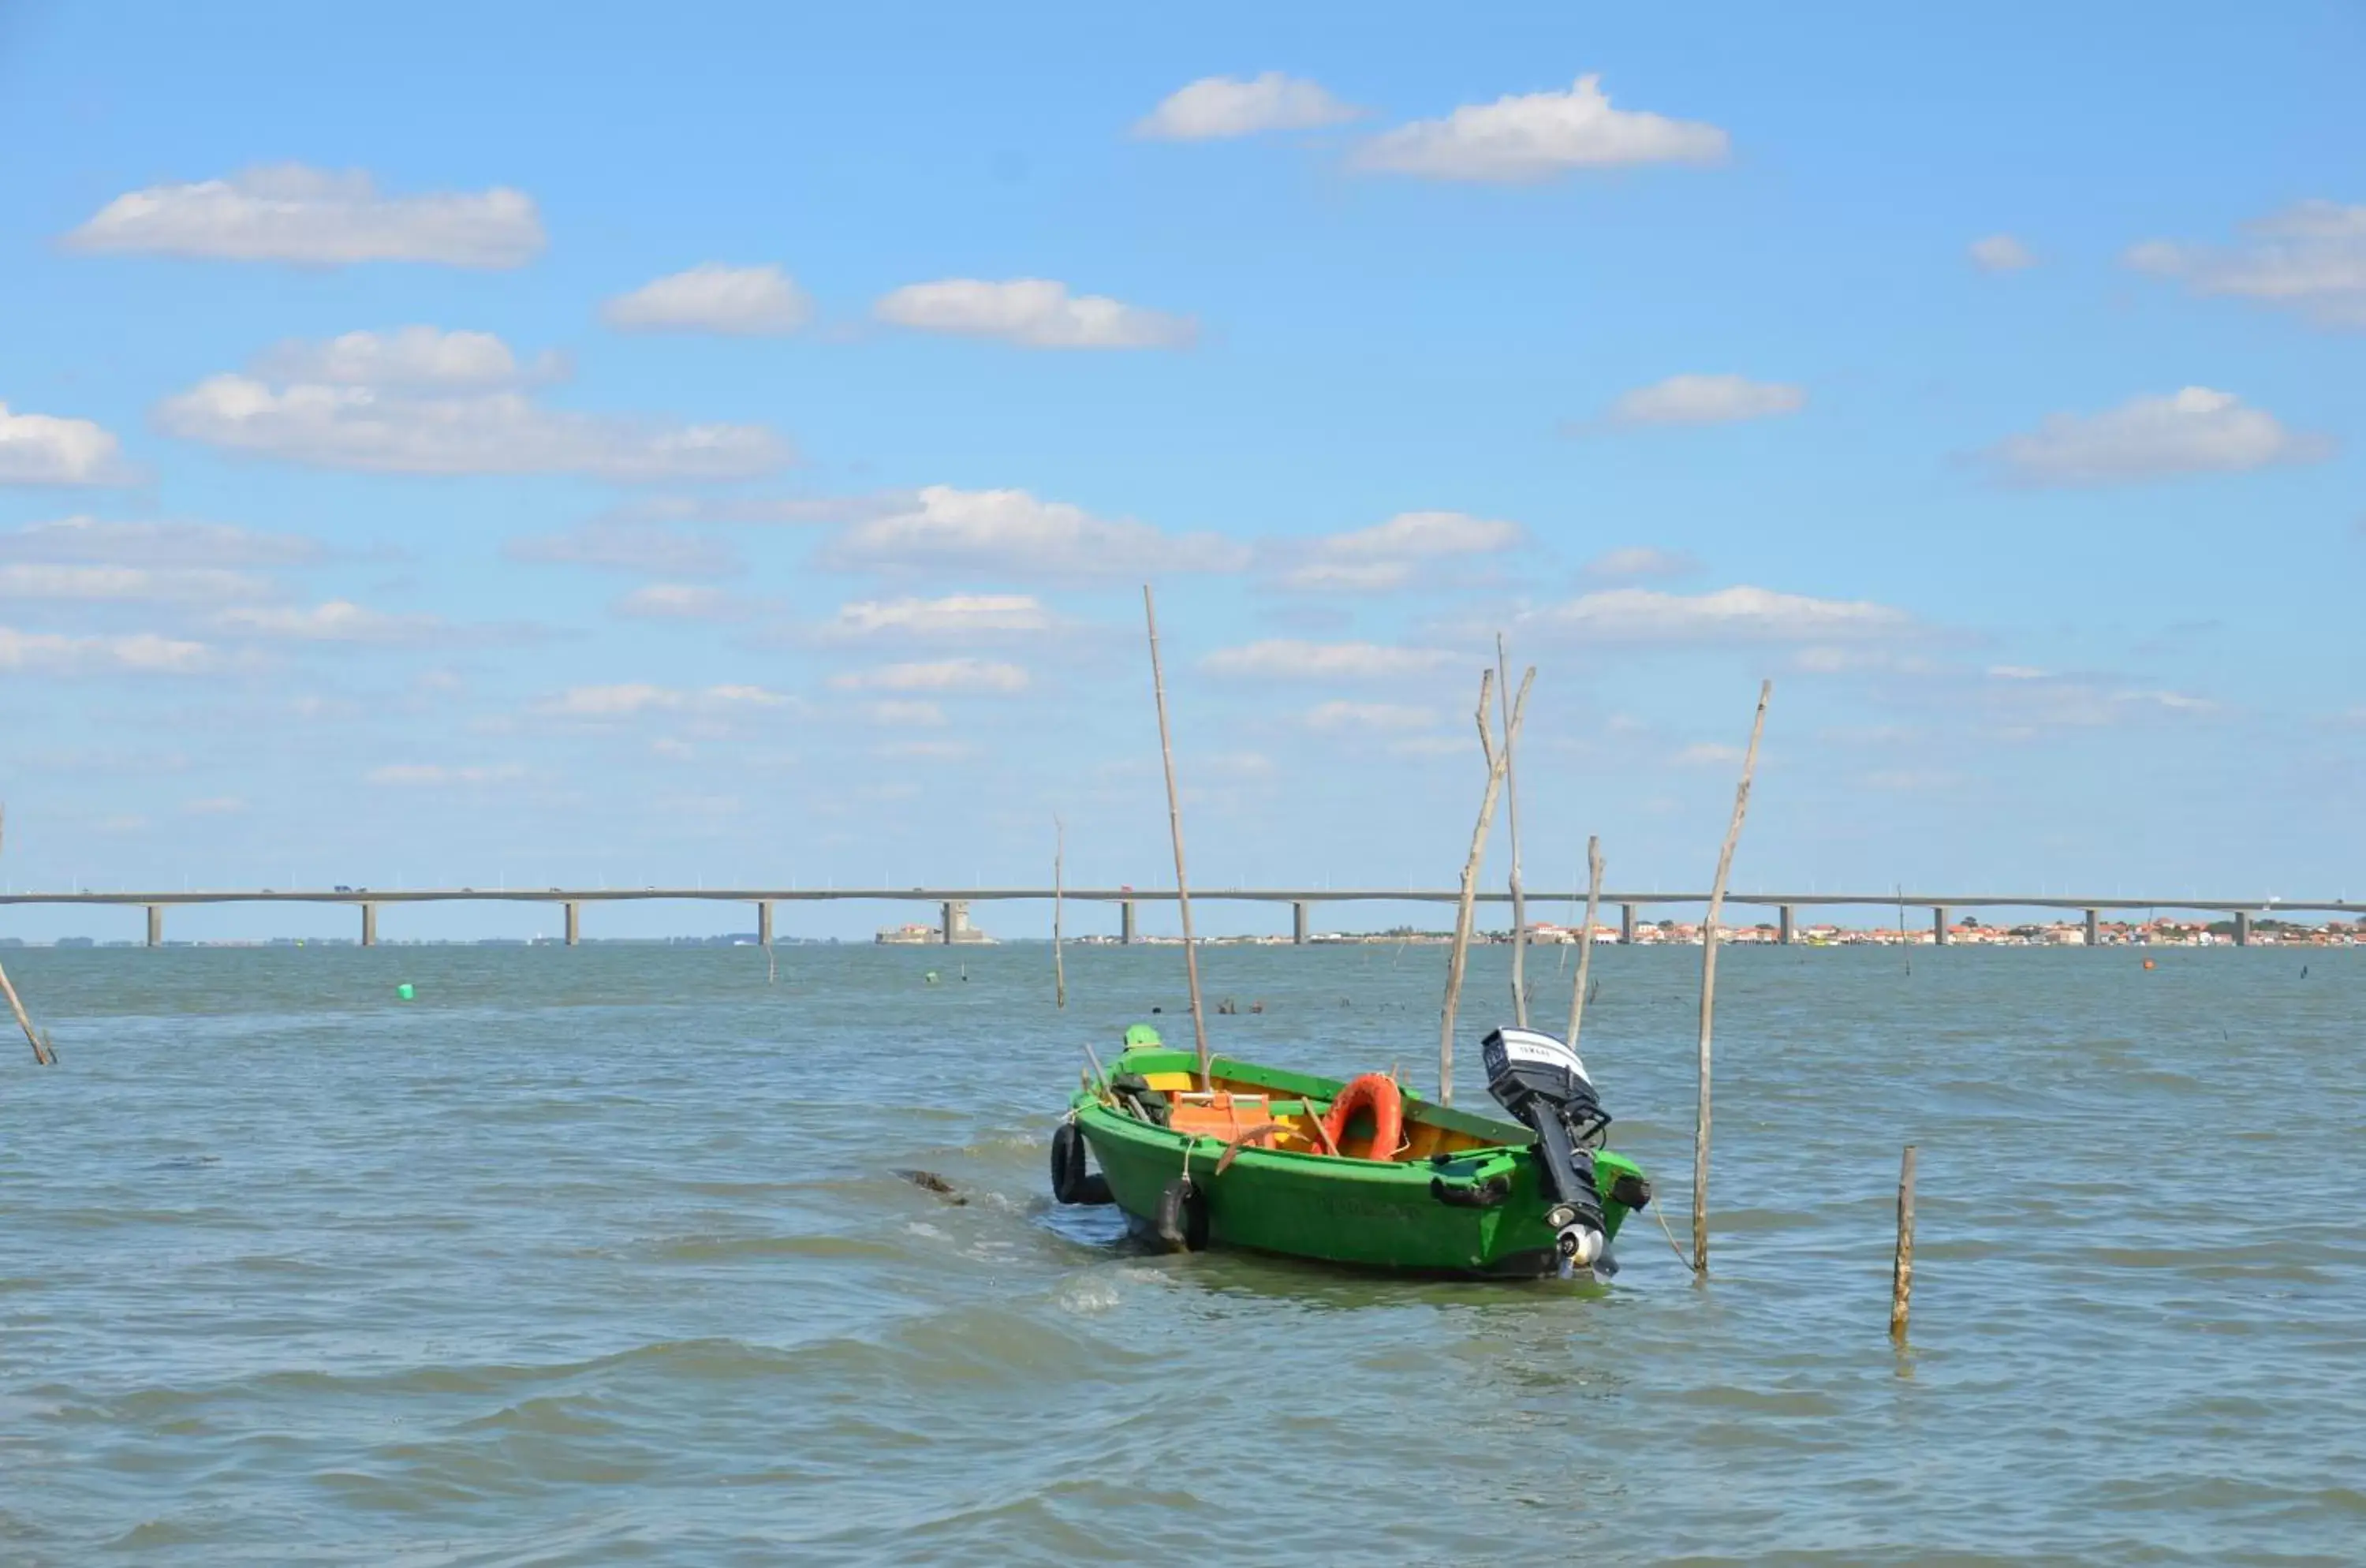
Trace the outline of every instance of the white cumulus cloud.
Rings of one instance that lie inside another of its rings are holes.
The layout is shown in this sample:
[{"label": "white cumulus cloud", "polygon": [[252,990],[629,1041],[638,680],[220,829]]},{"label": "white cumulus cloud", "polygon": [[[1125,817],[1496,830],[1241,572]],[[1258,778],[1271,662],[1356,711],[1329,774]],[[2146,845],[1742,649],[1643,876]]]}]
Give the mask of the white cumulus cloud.
[{"label": "white cumulus cloud", "polygon": [[868,704],[864,709],[864,716],[870,723],[881,727],[902,728],[935,728],[943,726],[948,722],[941,705],[931,701],[918,700],[886,700]]},{"label": "white cumulus cloud", "polygon": [[1195,80],[1169,96],[1132,129],[1136,136],[1153,140],[1198,141],[1242,137],[1268,131],[1313,129],[1342,123],[1358,117],[1361,111],[1337,99],[1315,82],[1272,71],[1246,79],[1213,76]]},{"label": "white cumulus cloud", "polygon": [[969,658],[956,658],[940,660],[898,662],[865,671],[852,672],[833,677],[829,684],[840,690],[874,690],[914,693],[963,693],[1012,694],[1027,689],[1031,681],[1026,669],[1012,663]]},{"label": "white cumulus cloud", "polygon": [[1662,163],[1715,163],[1725,159],[1729,141],[1725,130],[1707,123],[1673,119],[1651,112],[1616,109],[1600,86],[1599,75],[1581,76],[1570,91],[1504,96],[1491,104],[1461,106],[1443,118],[1414,121],[1368,141],[1355,161],[1364,168],[1438,179],[1513,183],[1538,181],[1572,169]]},{"label": "white cumulus cloud", "polygon": [[289,340],[267,351],[255,362],[258,372],[277,379],[343,386],[408,388],[486,389],[513,385],[526,379],[554,379],[566,369],[559,356],[546,353],[533,367],[523,367],[512,347],[492,333],[449,331],[427,325],[411,325],[383,332],[355,331],[321,342]]},{"label": "white cumulus cloud", "polygon": [[1250,552],[1236,542],[1211,534],[1171,535],[1138,521],[1100,519],[1072,504],[1042,501],[1023,490],[965,491],[945,486],[925,487],[900,511],[863,520],[849,528],[821,552],[822,564],[839,569],[1007,571],[1065,579],[1134,577],[1168,572],[1239,570],[1247,564]]},{"label": "white cumulus cloud", "polygon": [[1454,511],[1401,513],[1382,523],[1285,547],[1278,581],[1284,588],[1309,592],[1385,592],[1436,580],[1438,560],[1501,553],[1523,544],[1527,534],[1516,523],[1479,518]]},{"label": "white cumulus cloud", "polygon": [[290,164],[250,170],[229,178],[151,186],[118,197],[64,239],[68,247],[84,252],[140,253],[219,259],[279,261],[312,265],[335,265],[369,261],[415,261],[467,267],[506,268],[522,265],[541,251],[546,239],[534,201],[511,188],[403,196],[382,195],[366,172],[337,173]]},{"label": "white cumulus cloud", "polygon": [[2131,248],[2124,260],[2138,270],[2180,279],[2199,294],[2242,298],[2298,311],[2323,325],[2366,328],[2366,205],[2343,206],[2327,200],[2308,200],[2247,225],[2244,240],[2229,247],[2196,246],[2155,239]]},{"label": "white cumulus cloud", "polygon": [[107,564],[26,562],[0,564],[0,599],[60,602],[219,604],[226,601],[265,598],[273,592],[271,582],[254,574],[216,569],[150,568]]},{"label": "white cumulus cloud", "polygon": [[1072,295],[1065,283],[1043,279],[1008,280],[949,279],[901,287],[878,300],[873,311],[880,321],[914,330],[993,338],[1025,347],[1049,349],[1171,349],[1189,346],[1197,335],[1193,320],[1132,305],[1104,296]]},{"label": "white cumulus cloud", "polygon": [[0,559],[126,564],[155,569],[301,565],[319,560],[324,552],[318,541],[302,536],[262,533],[231,525],[166,521],[117,521],[77,515],[34,523],[12,531],[0,531]]},{"label": "white cumulus cloud", "polygon": [[717,622],[745,620],[758,612],[758,604],[745,597],[715,587],[672,582],[655,582],[639,587],[619,597],[610,605],[611,613],[625,618]]},{"label": "white cumulus cloud", "polygon": [[1974,242],[1968,246],[1968,256],[1980,270],[1995,273],[2025,269],[2035,265],[2036,257],[2022,241],[2012,235],[2000,233],[1984,237]]},{"label": "white cumulus cloud", "polygon": [[128,478],[119,458],[119,445],[116,436],[92,421],[39,414],[12,412],[6,402],[0,402],[0,484],[84,485],[118,483]]},{"label": "white cumulus cloud", "polygon": [[1580,575],[1590,581],[1605,583],[1631,582],[1684,577],[1702,570],[1702,563],[1689,553],[1638,546],[1617,547],[1598,555],[1581,569]]},{"label": "white cumulus cloud", "polygon": [[2092,414],[2060,412],[2049,415],[2034,430],[2008,437],[1986,451],[1987,460],[2009,481],[2032,486],[2085,486],[2139,481],[2183,474],[2245,471],[2272,465],[2318,460],[2330,455],[2334,444],[2327,437],[2290,431],[2267,411],[2246,405],[2233,393],[2190,386],[2171,395],[2139,397],[2116,408]]},{"label": "white cumulus cloud", "polygon": [[1752,381],[1738,374],[1678,374],[1649,386],[1631,389],[1617,399],[1608,410],[1611,422],[1626,425],[1722,423],[1772,417],[1796,412],[1807,404],[1806,389],[1794,384]]},{"label": "white cumulus cloud", "polygon": [[655,280],[607,301],[601,314],[609,326],[626,331],[690,331],[738,335],[766,335],[793,332],[810,318],[810,302],[793,279],[776,265],[738,266],[708,262]]},{"label": "white cumulus cloud", "polygon": [[1328,681],[1393,681],[1432,673],[1454,662],[1456,655],[1442,649],[1393,647],[1364,642],[1321,643],[1293,639],[1268,639],[1211,653],[1202,662],[1205,669],[1216,675],[1254,680]]},{"label": "white cumulus cloud", "polygon": [[419,643],[445,636],[448,628],[438,617],[423,615],[394,615],[340,599],[308,606],[242,606],[223,611],[213,618],[213,626],[225,632],[266,638],[314,642],[371,644]]},{"label": "white cumulus cloud", "polygon": [[792,456],[785,443],[764,427],[746,425],[669,425],[547,409],[517,391],[437,398],[390,395],[367,388],[296,382],[277,389],[248,377],[221,374],[163,401],[155,414],[164,433],[236,452],[321,468],[412,474],[567,473],[629,482],[679,478],[727,479],[752,477],[783,466]]},{"label": "white cumulus cloud", "polygon": [[535,705],[535,711],[542,716],[566,719],[602,721],[631,718],[652,713],[690,713],[721,714],[789,705],[788,696],[760,686],[746,684],[720,684],[700,689],[671,688],[644,682],[573,687]]},{"label": "white cumulus cloud", "polygon": [[824,637],[850,640],[875,637],[941,638],[990,635],[1032,634],[1051,631],[1055,624],[1048,609],[1033,595],[969,593],[933,598],[909,597],[847,603],[821,630]]},{"label": "white cumulus cloud", "polygon": [[1821,599],[1743,585],[1689,596],[1632,587],[1594,592],[1520,617],[1522,628],[1539,635],[1588,643],[1645,645],[1817,642],[1901,635],[1913,627],[1906,612],[1869,602]]},{"label": "white cumulus cloud", "polygon": [[202,643],[149,633],[89,637],[21,631],[0,626],[0,671],[63,674],[203,674],[218,667],[220,662],[214,649]]}]

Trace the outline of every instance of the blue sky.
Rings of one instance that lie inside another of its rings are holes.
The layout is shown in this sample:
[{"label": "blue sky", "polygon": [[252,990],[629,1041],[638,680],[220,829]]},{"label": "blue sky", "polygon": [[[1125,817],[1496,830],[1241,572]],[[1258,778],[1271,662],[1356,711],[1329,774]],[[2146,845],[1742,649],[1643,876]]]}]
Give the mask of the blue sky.
[{"label": "blue sky", "polygon": [[[1059,814],[1077,880],[1161,882],[1165,841],[1138,589],[1158,583],[1198,880],[1250,883],[1450,883],[1483,775],[1468,714],[1495,628],[1541,671],[1522,754],[1528,880],[1565,882],[1598,831],[1617,886],[1706,881],[1759,677],[1777,685],[1739,885],[2356,896],[2366,721],[2356,606],[2366,580],[2366,111],[2354,89],[2366,21],[2353,6],[1817,7],[1197,8],[1146,21],[1095,9],[414,6],[366,18],[327,7],[0,5],[0,881],[33,886],[1041,881]],[[115,933],[116,918],[0,913],[0,931]],[[693,929],[706,913],[616,911],[613,929]],[[518,914],[449,911],[421,930],[511,930]],[[265,916],[189,916],[175,934],[245,930]],[[855,932],[885,914],[851,909],[811,929]]]}]

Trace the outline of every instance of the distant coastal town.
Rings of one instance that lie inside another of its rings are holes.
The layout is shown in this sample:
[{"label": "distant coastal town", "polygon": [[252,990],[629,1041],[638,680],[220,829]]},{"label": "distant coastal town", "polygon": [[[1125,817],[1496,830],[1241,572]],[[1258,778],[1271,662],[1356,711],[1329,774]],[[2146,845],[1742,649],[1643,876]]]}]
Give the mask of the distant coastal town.
[{"label": "distant coastal town", "polygon": [[[2239,944],[2237,921],[2162,918],[2136,921],[2098,921],[2095,945],[2141,947],[2230,947]],[[2089,944],[2085,920],[2008,922],[1966,916],[1949,923],[1944,944],[2014,947],[2081,947]],[[2259,917],[2248,924],[2248,944],[2320,948],[2366,946],[2366,920],[2312,923]],[[1937,931],[1929,925],[1856,927],[1823,922],[1797,926],[1789,946],[1938,946]],[[1373,931],[1309,931],[1307,945],[1449,944],[1452,932],[1402,926]],[[165,942],[158,945],[175,948],[347,947],[358,945],[351,937],[285,937]],[[703,936],[586,938],[584,945],[760,946],[759,934],[743,931]],[[1632,946],[1698,946],[1702,939],[1699,922],[1665,919],[1636,923]],[[878,946],[949,946],[941,926],[915,922],[880,929],[870,941]],[[558,936],[405,939],[386,945],[512,947],[561,945]],[[1720,925],[1721,941],[1729,945],[1781,945],[1780,927],[1770,921]],[[0,949],[140,947],[137,941],[64,937],[50,942],[0,936]],[[1527,941],[1537,946],[1574,945],[1586,938],[1578,926],[1538,920],[1527,926]],[[1202,945],[1293,946],[1290,933],[1201,935]],[[959,914],[950,946],[997,946],[1003,942],[969,922],[965,910]],[[1069,945],[1096,947],[1126,945],[1120,936],[1096,933],[1068,937]],[[780,935],[779,946],[839,945],[849,938]],[[1622,945],[1619,926],[1596,923],[1590,939],[1602,945]],[[1179,936],[1144,932],[1132,939],[1133,945],[1179,945]],[[1508,945],[1513,935],[1508,928],[1474,932],[1476,942]]]},{"label": "distant coastal town", "polygon": [[[2208,921],[2161,918],[2142,921],[2099,922],[2096,946],[2236,946],[2237,927],[2233,919]],[[1985,922],[1968,916],[1947,927],[1947,945],[2064,947],[2088,945],[2084,920],[2024,923]],[[1937,945],[1940,938],[1932,927],[1851,927],[1831,922],[1800,926],[1794,931],[1792,946]],[[2366,922],[2331,921],[2319,925],[2262,918],[2249,923],[2249,945],[2273,944],[2316,947],[2366,945]],[[1451,942],[1451,931],[1399,927],[1377,932],[1310,932],[1309,944],[1443,944]],[[1697,921],[1638,922],[1633,945],[1699,945],[1703,937]],[[1720,939],[1724,943],[1777,945],[1782,938],[1778,925],[1773,922],[1720,925]],[[1540,920],[1527,926],[1527,941],[1536,946],[1573,945],[1587,939],[1581,928]],[[1286,934],[1201,938],[1211,944],[1290,945],[1293,938]],[[1596,944],[1621,945],[1619,927],[1597,923],[1589,933]],[[1513,941],[1510,929],[1479,932],[1476,940],[1501,945]],[[1093,936],[1073,939],[1086,944],[1117,944],[1117,937]],[[1176,943],[1179,938],[1142,936],[1137,942]]]}]

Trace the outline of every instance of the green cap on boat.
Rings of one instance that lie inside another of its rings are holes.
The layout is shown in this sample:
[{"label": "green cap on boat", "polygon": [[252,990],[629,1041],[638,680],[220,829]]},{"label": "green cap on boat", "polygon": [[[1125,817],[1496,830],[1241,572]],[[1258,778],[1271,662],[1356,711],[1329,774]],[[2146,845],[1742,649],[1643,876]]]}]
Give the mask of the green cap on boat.
[{"label": "green cap on boat", "polygon": [[1156,1029],[1145,1023],[1138,1023],[1128,1027],[1123,1037],[1123,1045],[1129,1049],[1140,1046],[1158,1046],[1164,1043]]}]

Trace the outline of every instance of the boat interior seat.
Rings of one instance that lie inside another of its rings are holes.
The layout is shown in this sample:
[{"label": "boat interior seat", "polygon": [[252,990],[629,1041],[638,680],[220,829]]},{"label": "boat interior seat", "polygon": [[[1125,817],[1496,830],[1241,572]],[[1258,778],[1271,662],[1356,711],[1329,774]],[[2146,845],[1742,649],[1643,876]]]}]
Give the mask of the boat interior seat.
[{"label": "boat interior seat", "polygon": [[1219,1090],[1211,1094],[1176,1090],[1169,1108],[1169,1126],[1176,1132],[1230,1142],[1271,1123],[1280,1122],[1286,1130],[1273,1138],[1273,1147],[1305,1148],[1315,1144],[1310,1103],[1302,1099],[1274,1099],[1262,1094],[1235,1093]]}]

